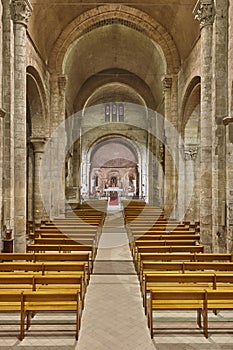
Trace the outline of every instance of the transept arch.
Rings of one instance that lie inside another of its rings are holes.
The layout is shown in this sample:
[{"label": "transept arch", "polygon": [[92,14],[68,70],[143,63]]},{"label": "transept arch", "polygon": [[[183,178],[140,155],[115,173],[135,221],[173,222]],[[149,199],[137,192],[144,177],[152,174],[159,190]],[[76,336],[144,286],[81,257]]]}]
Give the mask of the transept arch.
[{"label": "transept arch", "polygon": [[111,70],[106,70],[102,72],[97,76],[92,76],[83,84],[82,88],[78,93],[76,100],[77,102],[73,109],[76,111],[81,111],[83,108],[91,93],[92,93],[101,87],[110,83],[112,83],[113,79],[112,78],[112,74],[114,74],[114,84],[115,83],[125,84],[136,91],[146,103],[147,107],[153,110],[157,109],[156,108],[156,104],[151,90],[147,84],[139,77],[134,74],[129,75],[129,72],[122,69],[109,69]]},{"label": "transept arch", "polygon": [[96,28],[118,23],[145,34],[157,45],[161,48],[166,61],[167,69],[167,74],[175,74],[178,72],[180,65],[180,59],[178,51],[170,33],[160,24],[148,15],[140,10],[123,5],[112,4],[108,6],[103,5],[89,11],[85,12],[70,23],[60,35],[54,46],[54,48],[51,54],[49,62],[49,68],[52,73],[63,74],[64,68],[64,59],[71,45],[80,37]]}]

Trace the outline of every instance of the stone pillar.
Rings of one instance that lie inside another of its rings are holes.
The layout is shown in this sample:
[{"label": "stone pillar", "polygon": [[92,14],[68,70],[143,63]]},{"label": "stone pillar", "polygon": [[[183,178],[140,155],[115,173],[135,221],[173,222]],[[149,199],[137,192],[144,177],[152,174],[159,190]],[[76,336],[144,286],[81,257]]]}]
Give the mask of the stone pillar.
[{"label": "stone pillar", "polygon": [[185,157],[185,171],[183,185],[184,185],[185,201],[185,209],[186,207],[185,220],[188,221],[193,222],[197,221],[196,218],[197,211],[196,202],[197,195],[196,190],[196,184],[197,180],[195,177],[196,173],[195,168],[195,164],[198,159],[198,145],[185,145],[184,149]]},{"label": "stone pillar", "polygon": [[161,205],[160,199],[160,195],[158,179],[161,166],[160,163],[161,159],[160,154],[160,141],[156,137],[157,133],[159,133],[159,126],[157,122],[157,119],[154,113],[150,109],[148,112],[149,123],[148,138],[148,164],[148,200],[149,204],[158,206]]},{"label": "stone pillar", "polygon": [[212,122],[212,64],[213,42],[214,5],[213,0],[199,0],[196,5],[194,11],[195,18],[200,22],[201,34],[201,108],[200,127],[201,131],[200,144],[200,214],[201,242],[205,247],[207,252],[213,251],[213,246],[212,242],[213,238],[213,227],[212,184],[212,175],[213,171],[212,152],[213,131]]},{"label": "stone pillar", "polygon": [[233,249],[233,156],[232,158],[233,152],[233,117],[230,116],[223,119],[223,124],[225,125],[226,131],[225,129],[226,135],[226,194],[227,192],[226,199],[226,240],[227,252],[228,252],[232,253]]},{"label": "stone pillar", "polygon": [[172,87],[173,81],[172,77],[165,77],[162,82],[163,82],[164,93],[165,105],[165,118],[164,122],[165,136],[164,143],[165,141],[165,163],[164,172],[165,170],[164,177],[164,209],[166,217],[170,217],[175,207],[176,194],[174,181],[175,179],[175,162],[174,155],[173,151],[175,151],[176,143],[174,144],[173,126],[172,119]]},{"label": "stone pillar", "polygon": [[2,0],[3,6],[2,22],[3,28],[3,48],[2,52],[3,68],[2,84],[3,88],[2,95],[2,105],[6,113],[4,120],[4,139],[3,160],[4,164],[3,173],[3,191],[4,213],[4,223],[9,228],[14,229],[14,103],[14,53],[13,42],[14,38],[13,31],[13,26],[11,14],[11,8],[9,0]]},{"label": "stone pillar", "polygon": [[15,95],[14,100],[14,167],[15,165],[14,174],[14,182],[15,216],[14,214],[15,228],[14,236],[15,242],[15,246],[14,250],[17,252],[23,252],[26,248],[26,152],[26,74],[26,32],[27,22],[32,10],[31,3],[27,0],[13,0],[12,5],[12,15],[14,23],[14,91]]},{"label": "stone pillar", "polygon": [[34,152],[34,177],[33,181],[34,197],[34,219],[36,223],[40,223],[44,216],[44,208],[41,195],[40,182],[40,170],[41,160],[43,155],[46,139],[41,137],[32,137],[31,140],[30,140],[33,146]]},{"label": "stone pillar", "polygon": [[65,119],[65,97],[66,77],[62,75],[53,74],[50,81],[51,99],[51,118],[50,122],[51,130],[51,139],[50,143],[51,147],[51,159],[50,172],[53,179],[50,190],[51,192],[51,208],[50,215],[52,220],[55,217],[63,216],[65,213],[65,154],[66,142]]},{"label": "stone pillar", "polygon": [[65,121],[66,117],[65,104],[65,92],[67,79],[65,75],[58,76],[59,99],[60,114],[59,123],[59,128],[60,130],[59,135],[63,142],[59,142],[59,153],[58,157],[60,161],[61,167],[60,171],[62,172],[60,177],[61,181],[60,186],[60,191],[59,204],[58,213],[61,217],[65,216],[66,205],[65,188],[66,183],[65,180],[65,171],[66,149],[66,128]]},{"label": "stone pillar", "polygon": [[223,124],[223,119],[228,113],[228,96],[226,92],[228,91],[228,7],[229,5],[228,0],[219,0],[215,2],[215,18],[213,30],[214,37],[213,46],[213,123],[214,127],[213,132],[214,165],[213,184],[213,200],[214,198],[213,209],[214,217],[213,234],[216,252],[225,252],[227,248],[226,229],[226,219],[225,215],[226,201],[226,146],[225,127]]},{"label": "stone pillar", "polygon": [[4,209],[3,192],[3,142],[4,138],[3,131],[3,119],[5,116],[5,112],[4,110],[0,108],[0,196],[1,200],[0,205],[0,226],[2,230],[2,228],[4,224]]}]

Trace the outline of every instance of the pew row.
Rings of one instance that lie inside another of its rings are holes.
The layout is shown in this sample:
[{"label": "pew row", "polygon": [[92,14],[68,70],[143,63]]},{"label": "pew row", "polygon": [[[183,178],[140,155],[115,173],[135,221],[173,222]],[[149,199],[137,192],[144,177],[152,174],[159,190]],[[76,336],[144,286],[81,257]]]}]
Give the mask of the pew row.
[{"label": "pew row", "polygon": [[148,302],[148,311],[147,315],[148,321],[148,325],[150,333],[152,339],[154,334],[153,325],[153,311],[158,310],[182,310],[187,312],[189,310],[193,310],[197,311],[197,324],[199,328],[202,328],[202,317],[203,319],[203,333],[207,339],[209,335],[208,312],[218,309],[219,310],[233,310],[233,291],[227,291],[217,290],[219,291],[207,290],[202,291],[194,290],[186,290],[154,291],[150,290],[150,296]]},{"label": "pew row", "polygon": [[77,341],[80,327],[81,311],[81,304],[79,295],[79,291],[48,291],[44,292],[38,291],[22,291],[18,290],[12,291],[4,291],[0,290],[0,312],[16,312],[20,314],[20,330],[19,339],[23,341],[25,334],[25,318],[26,320],[26,330],[29,330],[31,314],[41,312],[75,312],[76,316],[75,327],[75,337]]}]

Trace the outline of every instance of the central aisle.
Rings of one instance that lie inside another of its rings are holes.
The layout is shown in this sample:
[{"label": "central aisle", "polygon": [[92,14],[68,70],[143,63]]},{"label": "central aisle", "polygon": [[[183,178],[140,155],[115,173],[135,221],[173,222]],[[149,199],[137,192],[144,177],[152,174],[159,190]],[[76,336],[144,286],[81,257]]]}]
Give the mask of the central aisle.
[{"label": "central aisle", "polygon": [[108,213],[105,221],[92,276],[88,288],[85,300],[85,307],[82,319],[82,325],[78,345],[76,349],[81,350],[153,350],[156,348],[150,338],[144,313],[138,280],[134,267],[129,249],[127,235],[124,226],[122,212],[115,212],[113,211]]}]

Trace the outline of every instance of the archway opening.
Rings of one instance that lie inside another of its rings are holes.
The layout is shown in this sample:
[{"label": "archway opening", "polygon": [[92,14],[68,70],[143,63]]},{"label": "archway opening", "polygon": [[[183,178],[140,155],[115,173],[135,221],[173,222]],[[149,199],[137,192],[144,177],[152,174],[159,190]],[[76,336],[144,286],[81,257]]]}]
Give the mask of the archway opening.
[{"label": "archway opening", "polygon": [[95,144],[95,145],[90,152],[90,170],[86,177],[86,185],[87,183],[86,193],[82,193],[83,196],[87,196],[90,198],[108,198],[111,192],[120,192],[122,198],[131,198],[139,197],[140,191],[140,176],[138,168],[139,159],[136,151],[130,141],[124,138],[118,137],[110,137]]}]

